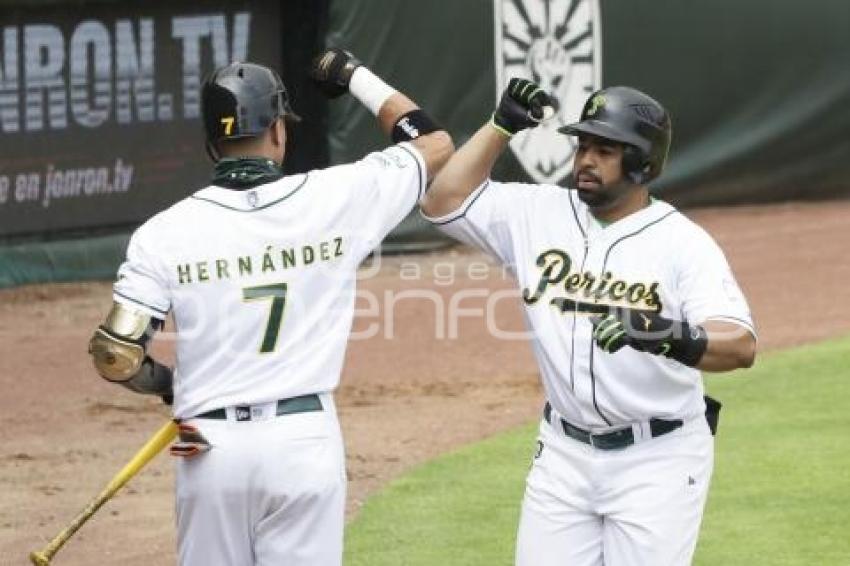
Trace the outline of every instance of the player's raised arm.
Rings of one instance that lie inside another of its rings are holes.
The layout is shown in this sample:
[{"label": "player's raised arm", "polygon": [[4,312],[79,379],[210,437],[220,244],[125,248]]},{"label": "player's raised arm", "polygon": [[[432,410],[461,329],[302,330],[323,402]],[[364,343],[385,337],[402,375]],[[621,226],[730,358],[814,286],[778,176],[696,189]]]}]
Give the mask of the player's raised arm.
[{"label": "player's raised arm", "polygon": [[423,213],[429,217],[440,217],[451,213],[458,209],[469,195],[489,177],[494,164],[512,136],[521,130],[536,127],[541,120],[545,119],[554,113],[550,97],[534,83],[523,79],[513,78],[504,92],[492,118],[457,151],[438,175],[420,203]]},{"label": "player's raised arm", "polygon": [[409,98],[384,82],[350,53],[338,48],[329,48],[314,58],[311,75],[315,83],[328,97],[335,98],[349,91],[377,117],[381,130],[392,138],[394,143],[408,141],[420,151],[425,162],[429,181],[444,166],[454,149],[452,138]]}]

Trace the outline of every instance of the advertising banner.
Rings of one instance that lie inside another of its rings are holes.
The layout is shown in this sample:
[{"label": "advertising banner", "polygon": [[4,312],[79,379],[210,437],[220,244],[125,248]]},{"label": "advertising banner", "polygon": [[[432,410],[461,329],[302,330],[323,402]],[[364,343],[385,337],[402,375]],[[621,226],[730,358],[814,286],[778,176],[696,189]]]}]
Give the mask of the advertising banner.
[{"label": "advertising banner", "polygon": [[203,77],[217,66],[245,58],[277,68],[281,62],[279,2],[257,0],[236,2],[216,1],[194,2],[178,0],[170,2],[136,2],[92,3],[79,10],[70,5],[4,8],[0,17],[0,237],[24,234],[48,234],[72,229],[136,224],[207,183],[210,164],[203,150],[203,135],[200,117],[200,88]]}]

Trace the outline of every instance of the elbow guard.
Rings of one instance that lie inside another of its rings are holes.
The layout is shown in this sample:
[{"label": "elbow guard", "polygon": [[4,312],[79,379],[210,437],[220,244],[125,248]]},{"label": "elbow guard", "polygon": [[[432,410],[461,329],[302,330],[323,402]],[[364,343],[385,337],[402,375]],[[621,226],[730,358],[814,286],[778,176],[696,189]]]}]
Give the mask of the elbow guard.
[{"label": "elbow guard", "polygon": [[132,379],[139,371],[145,358],[145,347],[152,331],[151,317],[138,311],[132,310],[116,302],[104,322],[95,332],[89,343],[89,352],[92,356],[96,370],[103,378],[109,381],[123,383]]}]

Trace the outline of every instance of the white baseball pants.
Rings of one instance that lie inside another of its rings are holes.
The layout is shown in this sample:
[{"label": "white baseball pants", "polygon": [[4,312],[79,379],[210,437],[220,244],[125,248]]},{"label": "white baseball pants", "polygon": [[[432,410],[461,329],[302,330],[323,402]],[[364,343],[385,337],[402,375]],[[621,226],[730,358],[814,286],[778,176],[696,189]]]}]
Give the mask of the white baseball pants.
[{"label": "white baseball pants", "polygon": [[704,418],[698,418],[686,423],[679,429],[619,450],[601,450],[566,436],[555,419],[552,425],[542,420],[539,434],[542,450],[534,461],[527,480],[517,539],[516,566],[683,566],[691,564],[713,468],[713,439]]},{"label": "white baseball pants", "polygon": [[278,416],[247,422],[229,420],[193,419],[188,422],[198,428],[214,447],[208,452],[192,458],[177,458],[176,481],[176,505],[179,565],[186,566],[341,566],[346,484],[344,449],[340,429],[330,395],[322,395],[325,410]]}]

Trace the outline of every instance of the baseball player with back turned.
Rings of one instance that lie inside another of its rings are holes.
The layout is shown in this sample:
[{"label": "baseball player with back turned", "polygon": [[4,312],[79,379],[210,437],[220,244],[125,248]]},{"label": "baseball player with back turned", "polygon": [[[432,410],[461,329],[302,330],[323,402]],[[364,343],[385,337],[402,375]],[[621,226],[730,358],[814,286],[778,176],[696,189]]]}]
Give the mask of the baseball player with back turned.
[{"label": "baseball player with back turned", "polygon": [[[315,60],[311,76],[329,97],[350,92],[376,116],[380,126],[397,144],[357,162],[295,175],[282,174],[288,120],[297,120],[280,77],[271,69],[251,63],[234,63],[216,70],[203,84],[202,101],[208,151],[216,163],[211,184],[150,219],[133,234],[114,289],[114,306],[89,343],[95,366],[104,378],[144,393],[173,396],[173,414],[180,424],[180,441],[171,448],[176,456],[176,505],[179,564],[190,566],[331,566],[341,564],[346,478],[343,446],[332,395],[337,386],[353,315],[357,266],[414,207],[429,180],[453,152],[452,140],[404,95],[395,91],[345,51],[330,48]],[[178,335],[175,372],[146,356],[146,344],[170,313]]]},{"label": "baseball player with back turned", "polygon": [[606,88],[589,96],[579,121],[559,131],[578,140],[569,187],[494,182],[488,178],[496,160],[514,133],[533,126],[552,112],[549,96],[528,80],[512,79],[491,119],[447,163],[420,204],[425,215],[444,232],[489,252],[512,269],[522,290],[525,316],[547,399],[541,423],[535,460],[528,476],[518,532],[516,559],[517,566],[677,566],[691,563],[713,467],[713,430],[719,408],[710,398],[707,412],[700,371],[727,371],[753,364],[756,340],[750,313],[721,250],[708,234],[667,203],[651,198],[647,185],[662,172],[670,144],[671,126],[667,111],[649,96],[629,87]]}]

